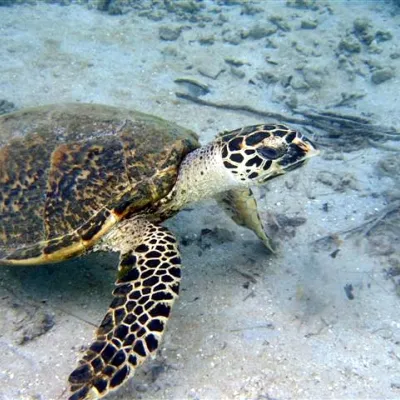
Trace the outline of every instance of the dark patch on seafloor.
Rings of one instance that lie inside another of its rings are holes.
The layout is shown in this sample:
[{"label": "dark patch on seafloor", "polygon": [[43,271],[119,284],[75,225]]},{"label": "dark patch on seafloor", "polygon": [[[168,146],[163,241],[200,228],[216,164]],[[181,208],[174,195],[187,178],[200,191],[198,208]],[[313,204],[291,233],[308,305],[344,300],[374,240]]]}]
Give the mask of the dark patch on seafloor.
[{"label": "dark patch on seafloor", "polygon": [[17,110],[17,108],[14,103],[8,101],[4,99],[0,99],[0,115],[12,112]]},{"label": "dark patch on seafloor", "polygon": [[[22,345],[46,333],[53,328],[57,321],[57,316],[61,314],[67,314],[83,320],[96,326],[98,322],[92,312],[96,308],[96,304],[104,304],[104,312],[106,311],[115,279],[117,260],[112,256],[107,256],[95,254],[58,264],[30,267],[4,267],[2,273],[7,286],[5,288],[7,295],[1,300],[10,304],[11,313],[7,316],[8,324],[12,324],[15,335],[15,343]],[[87,313],[81,310],[87,308]]]}]

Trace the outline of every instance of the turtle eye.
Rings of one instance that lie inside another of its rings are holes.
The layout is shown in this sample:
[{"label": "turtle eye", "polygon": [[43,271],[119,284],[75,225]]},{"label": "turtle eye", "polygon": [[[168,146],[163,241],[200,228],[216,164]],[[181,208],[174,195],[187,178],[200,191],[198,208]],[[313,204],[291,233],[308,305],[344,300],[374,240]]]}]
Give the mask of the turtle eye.
[{"label": "turtle eye", "polygon": [[260,155],[267,159],[273,160],[279,158],[281,154],[277,149],[270,147],[264,146],[257,149],[257,150]]}]

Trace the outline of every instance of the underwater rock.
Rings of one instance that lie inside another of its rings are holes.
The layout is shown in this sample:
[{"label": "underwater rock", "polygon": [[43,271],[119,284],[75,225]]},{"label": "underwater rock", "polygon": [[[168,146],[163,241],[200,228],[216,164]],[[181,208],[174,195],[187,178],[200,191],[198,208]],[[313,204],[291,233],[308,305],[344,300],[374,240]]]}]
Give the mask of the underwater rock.
[{"label": "underwater rock", "polygon": [[[35,5],[37,4],[36,0],[0,0],[0,7],[2,6],[6,6],[10,7],[14,5],[19,5],[24,4]],[[71,0],[66,0],[68,5],[69,3],[70,5]]]},{"label": "underwater rock", "polygon": [[268,85],[271,84],[273,84],[279,81],[279,77],[275,76],[272,72],[267,71],[263,71],[263,72],[258,73],[257,78],[261,80]]},{"label": "underwater rock", "polygon": [[311,54],[311,49],[304,46],[298,43],[297,41],[293,41],[292,43],[292,47],[300,54],[304,56],[309,57]]},{"label": "underwater rock", "polygon": [[188,90],[191,95],[196,97],[205,95],[206,94],[210,92],[208,85],[199,82],[191,78],[179,78],[174,80],[175,83],[182,85]]},{"label": "underwater rock", "polygon": [[317,1],[315,0],[287,0],[286,2],[286,6],[295,8],[304,9],[315,10],[313,11],[318,10],[319,6],[318,8]]},{"label": "underwater rock", "polygon": [[290,81],[290,84],[291,88],[297,91],[302,92],[308,91],[310,88],[310,86],[305,82],[304,77],[301,76],[296,74],[297,75],[294,75]]},{"label": "underwater rock", "polygon": [[353,23],[353,30],[352,32],[361,44],[368,46],[369,53],[373,53],[378,54],[383,51],[375,44],[390,40],[391,40],[393,35],[390,31],[386,30],[377,30],[374,33],[372,24],[370,20],[366,18],[356,18]]},{"label": "underwater rock", "polygon": [[199,39],[199,43],[202,45],[211,45],[215,43],[215,36],[213,35],[207,35],[209,36],[204,36],[200,38]]},{"label": "underwater rock", "polygon": [[16,110],[16,108],[15,104],[4,99],[0,99],[0,115],[3,114],[5,114]]},{"label": "underwater rock", "polygon": [[255,25],[249,29],[242,30],[240,34],[241,38],[244,39],[248,39],[248,38],[256,40],[264,38],[269,36],[277,32],[277,27],[271,24],[267,25]]},{"label": "underwater rock", "polygon": [[177,48],[174,46],[166,46],[165,48],[161,50],[161,52],[164,56],[171,57],[178,57],[179,54]]},{"label": "underwater rock", "polygon": [[377,166],[377,171],[379,176],[388,176],[392,178],[397,178],[399,177],[400,165],[400,160],[398,156],[394,154],[389,154],[389,155],[382,159],[378,161]]},{"label": "underwater rock", "polygon": [[273,235],[280,238],[293,238],[296,234],[296,228],[306,223],[307,219],[301,216],[296,216],[290,217],[285,214],[277,214],[273,217],[275,218],[275,222],[273,225],[268,223],[268,227]]},{"label": "underwater rock", "polygon": [[[56,3],[64,5],[75,3],[82,4],[86,4],[89,9],[96,9],[103,12],[106,12],[110,15],[118,15],[125,14],[133,10],[140,11],[149,7],[145,2],[134,2],[126,0],[60,0],[45,0],[46,2],[51,3]],[[147,17],[151,10],[147,8],[147,14],[138,12],[138,15]]]},{"label": "underwater rock", "polygon": [[360,53],[361,51],[361,46],[359,42],[354,38],[351,36],[347,36],[339,42],[338,49],[341,51],[345,51],[349,53]]},{"label": "underwater rock", "polygon": [[291,31],[291,29],[288,23],[279,15],[274,15],[269,17],[269,21],[274,24],[277,28],[285,32],[287,32]]},{"label": "underwater rock", "polygon": [[[150,1],[152,9],[159,7],[163,9],[170,14],[174,14],[179,20],[183,20],[188,21],[192,23],[205,22],[212,22],[212,18],[206,13],[201,14],[201,10],[205,9],[206,6],[201,2],[193,0],[182,0],[178,1],[172,0],[166,0],[162,1]],[[142,1],[135,0],[139,3]]]},{"label": "underwater rock", "polygon": [[166,16],[164,12],[160,10],[156,9],[152,10],[146,10],[138,13],[139,16],[148,18],[149,20],[156,21],[160,21]]},{"label": "underwater rock", "polygon": [[382,53],[383,49],[378,46],[377,45],[375,41],[374,40],[368,48],[368,53],[371,54],[378,54]]},{"label": "underwater rock", "polygon": [[339,192],[344,192],[349,188],[353,190],[359,190],[357,182],[355,178],[352,174],[348,173],[341,175],[328,171],[319,171],[315,179],[325,185],[332,187],[334,191]]},{"label": "underwater rock", "polygon": [[233,6],[238,5],[242,5],[244,1],[242,0],[223,0],[218,2],[219,5]]},{"label": "underwater rock", "polygon": [[372,25],[369,19],[363,18],[357,18],[353,23],[354,33],[356,37],[357,37],[359,41],[369,46],[372,42],[374,39],[374,35],[371,31]]},{"label": "underwater rock", "polygon": [[344,290],[346,295],[349,300],[353,300],[355,298],[354,295],[353,291],[354,289],[353,285],[350,283],[351,284],[347,284],[344,286]]},{"label": "underwater rock", "polygon": [[318,21],[313,19],[303,19],[301,22],[301,29],[307,29],[309,30],[316,29],[318,25]]},{"label": "underwater rock", "polygon": [[97,10],[105,12],[109,12],[110,8],[118,9],[118,5],[116,1],[108,0],[97,0],[95,5]]},{"label": "underwater rock", "polygon": [[239,45],[242,41],[241,33],[237,32],[233,32],[230,30],[226,30],[228,31],[223,32],[223,41],[230,44],[235,45]]},{"label": "underwater rock", "polygon": [[227,57],[224,60],[226,63],[232,66],[236,67],[240,67],[244,65],[249,64],[245,61],[243,61],[235,58]]},{"label": "underwater rock", "polygon": [[263,12],[263,9],[253,4],[249,3],[242,4],[241,15],[255,15],[261,12]]},{"label": "underwater rock", "polygon": [[303,74],[304,80],[311,88],[318,89],[322,87],[324,82],[324,77],[327,76],[327,72],[315,66],[306,66],[301,70]]},{"label": "underwater rock", "polygon": [[182,27],[171,28],[173,27],[164,26],[159,28],[159,37],[161,40],[168,41],[174,41],[178,39],[182,31]]},{"label": "underwater rock", "polygon": [[375,84],[380,84],[388,80],[393,78],[395,75],[395,73],[393,69],[387,67],[387,68],[378,69],[371,74],[371,81]]},{"label": "underwater rock", "polygon": [[201,2],[197,2],[192,0],[184,1],[172,1],[168,0],[163,3],[165,3],[169,5],[169,7],[168,11],[173,12],[177,12],[178,14],[183,12],[184,13],[194,14],[198,12],[203,8],[205,7]]},{"label": "underwater rock", "polygon": [[245,76],[246,75],[244,71],[242,71],[239,67],[231,66],[230,71],[232,75],[240,79],[243,79]]},{"label": "underwater rock", "polygon": [[375,34],[375,39],[378,43],[386,41],[391,40],[393,36],[391,32],[390,31],[386,31],[378,30]]},{"label": "underwater rock", "polygon": [[277,214],[276,217],[278,222],[281,226],[290,227],[298,227],[306,223],[307,219],[304,217],[299,216],[289,217],[287,215],[283,214]]},{"label": "underwater rock", "polygon": [[229,22],[229,17],[226,15],[222,13],[221,12],[218,16],[218,18],[215,24],[218,26],[221,26],[226,23]]},{"label": "underwater rock", "polygon": [[267,62],[268,64],[276,66],[279,65],[280,62],[275,60],[275,59],[272,58],[270,54],[267,54],[265,57],[266,64]]}]

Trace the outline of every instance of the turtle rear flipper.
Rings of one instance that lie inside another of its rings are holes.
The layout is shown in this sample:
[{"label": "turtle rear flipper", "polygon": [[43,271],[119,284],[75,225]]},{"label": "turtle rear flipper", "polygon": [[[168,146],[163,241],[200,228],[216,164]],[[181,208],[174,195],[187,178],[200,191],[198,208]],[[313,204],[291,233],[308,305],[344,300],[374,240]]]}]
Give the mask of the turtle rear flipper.
[{"label": "turtle rear flipper", "polygon": [[158,226],[142,218],[138,218],[125,221],[108,236],[105,247],[121,251],[116,287],[113,293],[114,298],[106,315],[96,333],[95,340],[80,361],[78,366],[69,377],[70,388],[73,393],[68,400],[84,400],[100,398],[126,381],[143,361],[157,349],[174,301],[178,297],[181,269],[180,255],[175,237],[164,227]]}]

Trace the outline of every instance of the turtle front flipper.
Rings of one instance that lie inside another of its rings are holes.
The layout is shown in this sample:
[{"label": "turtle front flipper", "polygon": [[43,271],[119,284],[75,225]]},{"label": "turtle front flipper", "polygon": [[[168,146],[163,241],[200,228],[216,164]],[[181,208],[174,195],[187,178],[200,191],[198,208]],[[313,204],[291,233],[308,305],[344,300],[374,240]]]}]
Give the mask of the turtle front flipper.
[{"label": "turtle front flipper", "polygon": [[105,248],[120,251],[120,260],[116,287],[113,293],[114,299],[96,334],[94,341],[80,361],[78,366],[69,377],[70,388],[73,393],[68,400],[84,400],[101,398],[112,390],[116,389],[128,379],[139,365],[150,355],[154,354],[157,349],[174,301],[178,295],[181,271],[181,261],[176,239],[165,227],[158,226],[142,218],[138,218],[125,221],[107,236]]},{"label": "turtle front flipper", "polygon": [[226,191],[219,194],[215,197],[217,201],[228,215],[239,225],[247,228],[253,231],[263,243],[267,249],[273,253],[276,252],[275,248],[270,237],[266,234],[258,212],[256,200],[250,188],[246,187],[241,188],[237,188]]}]

